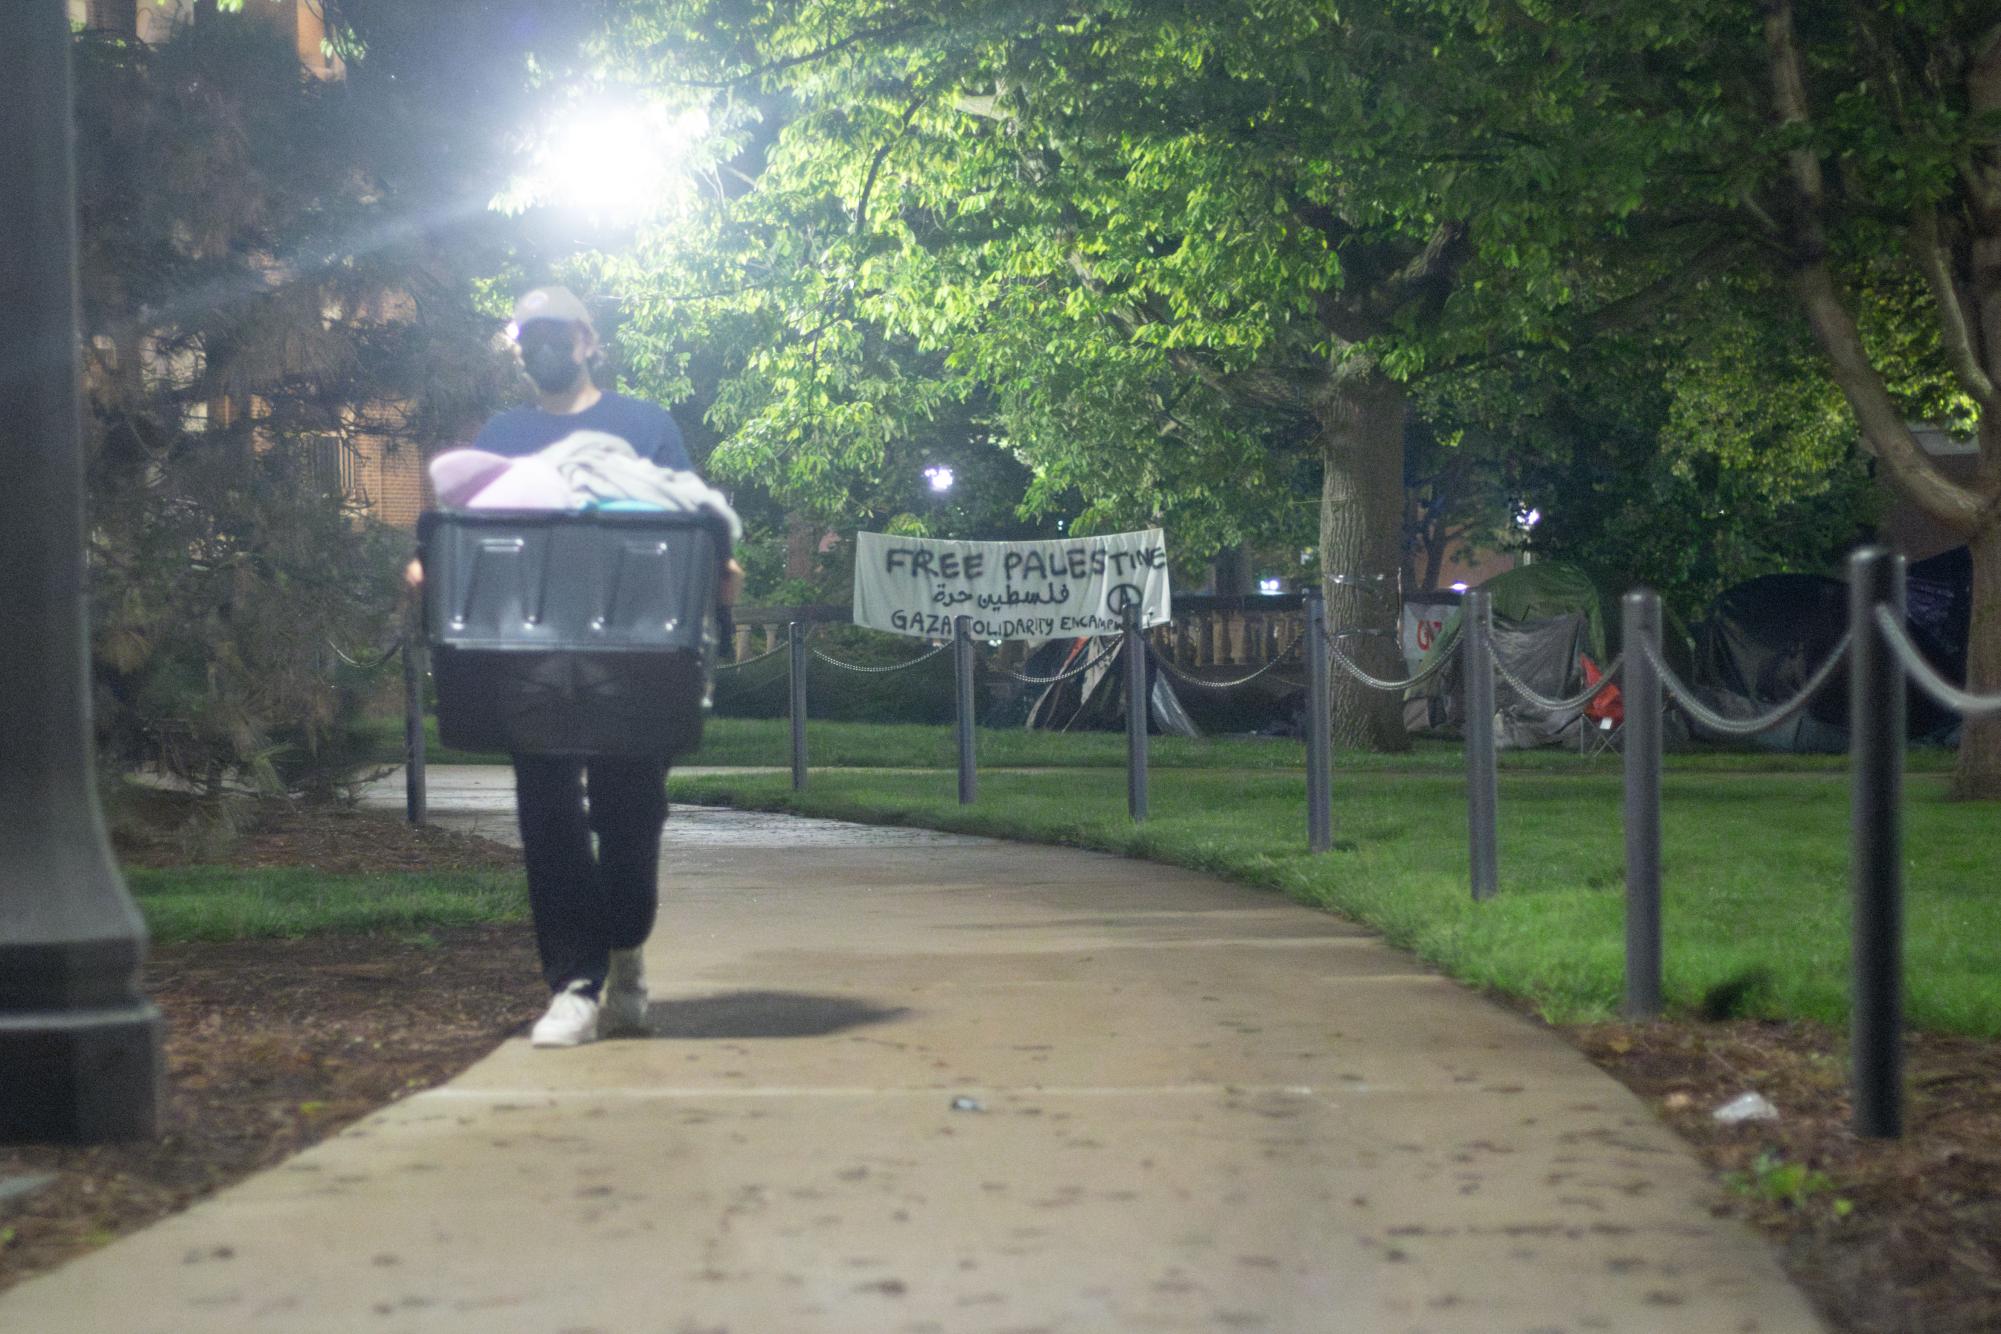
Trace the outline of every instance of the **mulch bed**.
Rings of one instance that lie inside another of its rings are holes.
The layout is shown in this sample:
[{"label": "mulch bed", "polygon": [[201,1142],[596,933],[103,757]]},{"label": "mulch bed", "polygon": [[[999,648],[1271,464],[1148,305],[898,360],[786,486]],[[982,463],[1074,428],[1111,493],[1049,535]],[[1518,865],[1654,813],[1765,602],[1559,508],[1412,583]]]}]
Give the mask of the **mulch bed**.
[{"label": "mulch bed", "polygon": [[112,840],[120,863],[127,867],[222,866],[238,868],[308,867],[334,874],[389,874],[413,871],[519,870],[520,854],[516,848],[489,839],[433,825],[413,826],[390,812],[335,805],[318,806],[275,800],[232,800],[219,815],[182,793],[134,788],[122,793],[111,815]]},{"label": "mulch bed", "polygon": [[[147,989],[167,1016],[168,1095],[163,1136],[150,1144],[0,1149],[0,1177],[52,1174],[55,1182],[0,1208],[0,1289],[158,1219],[323,1138],[380,1105],[455,1075],[535,1016],[543,998],[527,926],[433,930],[424,937],[352,936],[157,947],[147,967]],[[1586,1054],[1653,1104],[1718,1174],[1718,1212],[1738,1214],[1766,1231],[1833,1329],[1877,1334],[1964,1334],[2001,1329],[2001,1043],[1924,1035],[1909,1039],[1907,1137],[1893,1142],[1859,1140],[1850,1130],[1844,1035],[1815,1025],[1740,1021],[1594,1025],[1565,1031]],[[342,872],[517,866],[518,852],[496,842],[433,828],[413,829],[391,814],[272,806],[245,822],[221,856],[209,834],[195,857],[184,820],[122,831],[118,851],[127,864],[311,865]],[[1720,1125],[1710,1112],[1748,1090],[1778,1106],[1778,1120]]]},{"label": "mulch bed", "polygon": [[[1746,1217],[1776,1239],[1789,1272],[1809,1293],[1832,1329],[1878,1334],[1990,1334],[2001,1327],[2001,1042],[1917,1033],[1906,1038],[1905,1136],[1895,1141],[1860,1139],[1851,1128],[1846,1034],[1816,1024],[1740,1021],[1589,1026],[1566,1034],[1599,1064],[1649,1101],[1695,1148],[1725,1184],[1720,1209]],[[1778,1108],[1777,1120],[1720,1124],[1712,1111],[1747,1091],[1757,1091]]]}]

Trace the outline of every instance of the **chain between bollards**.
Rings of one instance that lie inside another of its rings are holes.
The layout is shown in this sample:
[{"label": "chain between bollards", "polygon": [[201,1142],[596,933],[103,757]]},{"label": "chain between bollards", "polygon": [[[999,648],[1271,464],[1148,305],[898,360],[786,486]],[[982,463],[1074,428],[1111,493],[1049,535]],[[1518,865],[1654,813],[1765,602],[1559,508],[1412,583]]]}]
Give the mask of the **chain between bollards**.
[{"label": "chain between bollards", "polygon": [[1906,729],[1906,673],[1875,620],[1877,607],[1887,607],[1900,625],[1906,612],[1904,558],[1879,546],[1855,551],[1849,563],[1851,637],[1850,692],[1852,955],[1851,1052],[1855,1132],[1867,1138],[1899,1138],[1903,1124],[1902,1007],[1903,902],[1901,801]]},{"label": "chain between bollards", "polygon": [[953,646],[955,694],[955,722],[957,750],[959,804],[972,805],[977,797],[977,777],[975,745],[976,704],[974,690],[974,643],[970,632],[970,617],[960,616],[955,619]]},{"label": "chain between bollards", "polygon": [[1628,593],[1623,601],[1623,676],[1621,685],[1625,715],[1623,734],[1625,869],[1625,1016],[1641,1021],[1658,1018],[1662,1011],[1663,947],[1661,929],[1661,802],[1663,727],[1663,687],[1654,663],[1661,642],[1662,616],[1659,595],[1645,589]]},{"label": "chain between bollards", "polygon": [[793,621],[788,623],[789,670],[789,696],[788,713],[790,728],[792,787],[793,791],[804,791],[807,781],[806,716],[807,672],[808,657],[804,623]]},{"label": "chain between bollards", "polygon": [[1138,606],[1132,606],[1124,614],[1127,701],[1128,779],[1129,816],[1136,822],[1148,819],[1148,682],[1145,645]]},{"label": "chain between bollards", "polygon": [[1465,748],[1468,790],[1469,866],[1472,899],[1479,902],[1497,894],[1497,779],[1494,736],[1495,692],[1491,640],[1491,594],[1475,589],[1466,595],[1463,614],[1462,669],[1464,680]]},{"label": "chain between bollards", "polygon": [[1309,686],[1306,725],[1306,788],[1307,792],[1309,848],[1312,853],[1330,852],[1333,842],[1331,783],[1330,653],[1326,627],[1324,594],[1316,588],[1304,597]]}]

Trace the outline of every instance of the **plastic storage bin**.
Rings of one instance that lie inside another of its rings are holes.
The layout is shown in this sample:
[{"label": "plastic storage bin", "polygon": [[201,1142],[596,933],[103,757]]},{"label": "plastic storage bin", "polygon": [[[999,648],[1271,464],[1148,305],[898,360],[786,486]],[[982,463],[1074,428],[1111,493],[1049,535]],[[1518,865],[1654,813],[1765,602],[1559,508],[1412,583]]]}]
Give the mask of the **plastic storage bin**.
[{"label": "plastic storage bin", "polygon": [[426,634],[432,646],[440,740],[455,749],[506,753],[669,757],[695,749],[700,744],[715,648],[713,621],[720,566],[730,550],[727,528],[712,516],[652,512],[444,511],[425,513],[419,521]]}]

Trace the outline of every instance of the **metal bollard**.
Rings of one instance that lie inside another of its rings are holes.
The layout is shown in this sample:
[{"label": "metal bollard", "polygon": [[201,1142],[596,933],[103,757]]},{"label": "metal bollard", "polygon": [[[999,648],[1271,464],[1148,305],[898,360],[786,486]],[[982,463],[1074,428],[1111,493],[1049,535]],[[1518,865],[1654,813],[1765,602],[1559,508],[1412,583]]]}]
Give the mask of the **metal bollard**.
[{"label": "metal bollard", "polygon": [[807,660],[804,624],[794,621],[788,623],[789,671],[789,704],[792,780],[792,790],[804,791],[807,780],[806,716]]},{"label": "metal bollard", "polygon": [[1148,681],[1145,645],[1140,627],[1139,608],[1135,605],[1125,611],[1125,656],[1127,699],[1128,778],[1129,815],[1136,823],[1148,818]]},{"label": "metal bollard", "polygon": [[427,818],[426,743],[424,724],[423,690],[425,651],[420,624],[414,616],[406,630],[401,650],[405,698],[404,734],[406,766],[406,819],[413,825],[425,823]]},{"label": "metal bollard", "polygon": [[1464,677],[1465,745],[1468,789],[1469,859],[1472,898],[1477,902],[1492,898],[1497,892],[1497,777],[1493,723],[1496,707],[1493,663],[1490,655],[1491,595],[1475,589],[1465,597],[1461,664]]},{"label": "metal bollard", "polygon": [[1876,606],[1887,606],[1901,623],[1905,615],[1905,558],[1878,546],[1855,551],[1849,561],[1851,634],[1850,693],[1852,953],[1851,1051],[1855,1132],[1872,1138],[1900,1138],[1903,1118],[1902,1023],[1903,890],[1901,805],[1907,708],[1905,671],[1873,619]]},{"label": "metal bollard", "polygon": [[955,710],[959,801],[962,806],[974,804],[977,794],[977,775],[975,749],[974,645],[970,631],[970,617],[956,617],[953,651],[955,686]]},{"label": "metal bollard", "polygon": [[1625,1016],[1632,1019],[1655,1019],[1662,1013],[1661,855],[1662,683],[1648,649],[1660,649],[1662,621],[1660,599],[1653,591],[1642,589],[1627,594],[1623,601],[1624,668],[1620,684],[1625,712],[1623,743],[1626,909]]},{"label": "metal bollard", "polygon": [[1330,851],[1334,842],[1331,802],[1331,779],[1330,658],[1326,632],[1325,600],[1317,588],[1305,594],[1304,603],[1308,660],[1309,693],[1306,727],[1306,780],[1310,852],[1321,853]]}]

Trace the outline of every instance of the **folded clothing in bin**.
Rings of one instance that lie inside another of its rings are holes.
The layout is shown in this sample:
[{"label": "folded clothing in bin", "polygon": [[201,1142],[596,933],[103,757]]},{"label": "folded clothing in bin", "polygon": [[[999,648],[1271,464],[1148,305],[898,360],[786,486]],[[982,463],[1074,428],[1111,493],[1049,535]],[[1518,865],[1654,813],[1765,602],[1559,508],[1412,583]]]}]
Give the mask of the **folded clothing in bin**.
[{"label": "folded clothing in bin", "polygon": [[631,511],[429,511],[419,521],[427,638],[433,646],[440,738],[451,748],[523,754],[673,756],[699,746],[715,646],[712,622],[720,570],[731,549],[729,525],[714,514]]},{"label": "folded clothing in bin", "polygon": [[474,449],[451,450],[437,456],[429,466],[433,487],[442,505],[451,509],[578,510],[607,507],[714,513],[726,521],[731,539],[741,538],[741,522],[725,497],[694,473],[661,467],[638,456],[628,441],[603,432],[580,431],[535,453],[517,458]]}]

